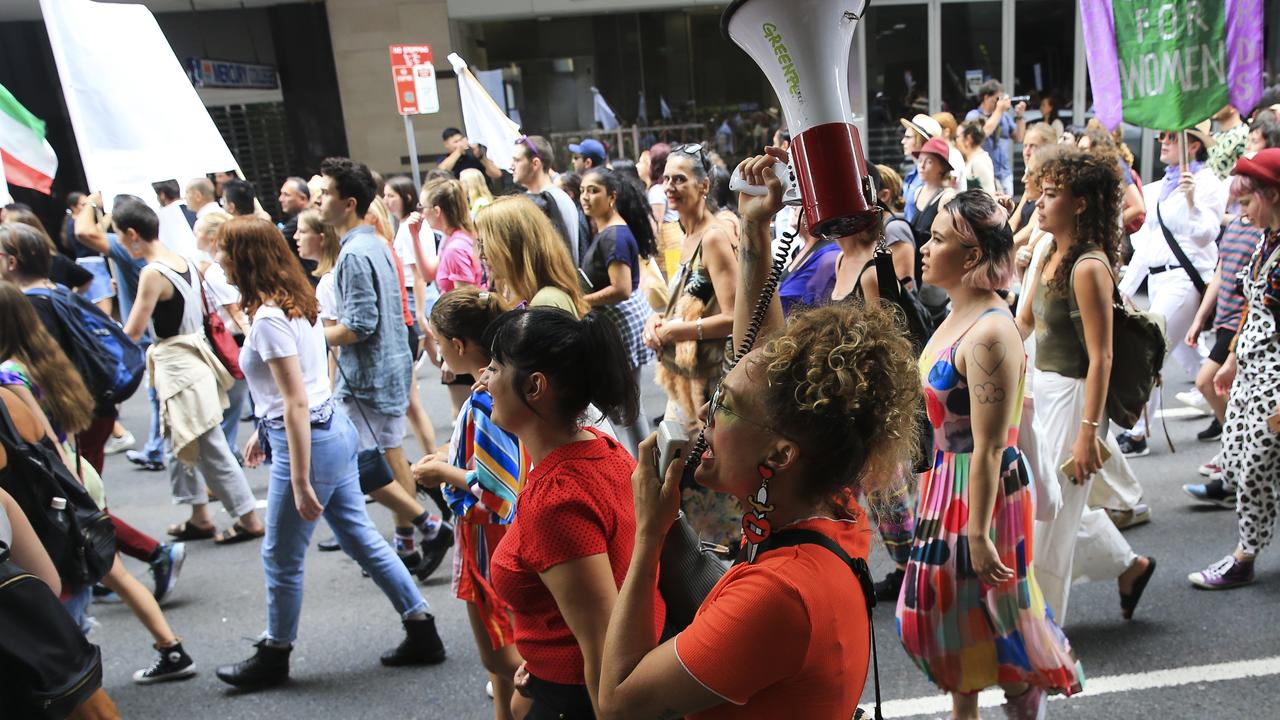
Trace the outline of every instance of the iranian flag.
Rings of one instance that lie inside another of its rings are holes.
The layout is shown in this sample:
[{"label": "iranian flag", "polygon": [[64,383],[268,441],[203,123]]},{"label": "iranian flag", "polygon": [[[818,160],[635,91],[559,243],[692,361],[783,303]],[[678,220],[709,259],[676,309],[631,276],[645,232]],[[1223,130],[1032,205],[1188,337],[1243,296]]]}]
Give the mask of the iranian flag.
[{"label": "iranian flag", "polygon": [[45,123],[22,106],[7,89],[0,85],[0,165],[3,169],[3,175],[8,184],[32,189],[51,195],[52,182],[57,169],[57,160],[54,150],[45,138]]}]

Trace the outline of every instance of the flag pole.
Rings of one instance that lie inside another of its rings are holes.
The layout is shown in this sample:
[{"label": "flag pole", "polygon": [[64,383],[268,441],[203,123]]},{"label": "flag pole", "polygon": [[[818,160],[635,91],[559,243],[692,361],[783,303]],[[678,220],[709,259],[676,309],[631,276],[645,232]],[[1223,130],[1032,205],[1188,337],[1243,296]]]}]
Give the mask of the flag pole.
[{"label": "flag pole", "polygon": [[412,175],[415,187],[421,189],[422,186],[419,160],[411,115],[403,115],[407,143]]},{"label": "flag pole", "polygon": [[1189,160],[1188,151],[1187,132],[1186,129],[1179,131],[1179,150],[1180,174],[1185,173],[1189,173]]}]

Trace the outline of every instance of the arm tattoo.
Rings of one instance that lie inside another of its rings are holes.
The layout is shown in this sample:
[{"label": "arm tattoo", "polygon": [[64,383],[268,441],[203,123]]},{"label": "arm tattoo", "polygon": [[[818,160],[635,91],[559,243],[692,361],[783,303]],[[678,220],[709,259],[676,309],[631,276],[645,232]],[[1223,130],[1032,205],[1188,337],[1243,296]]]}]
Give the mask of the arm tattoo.
[{"label": "arm tattoo", "polygon": [[1006,355],[1006,347],[1001,341],[996,340],[986,344],[975,341],[971,356],[977,367],[989,376],[993,376],[1002,366]]},{"label": "arm tattoo", "polygon": [[996,404],[1005,401],[1006,394],[1003,387],[993,382],[987,382],[978,384],[972,386],[973,395],[979,404]]}]

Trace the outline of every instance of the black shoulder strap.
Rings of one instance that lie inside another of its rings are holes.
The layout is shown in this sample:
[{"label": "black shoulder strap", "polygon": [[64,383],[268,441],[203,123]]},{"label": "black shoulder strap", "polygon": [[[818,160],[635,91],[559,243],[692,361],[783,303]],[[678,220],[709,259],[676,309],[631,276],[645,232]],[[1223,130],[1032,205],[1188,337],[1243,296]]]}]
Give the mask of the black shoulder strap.
[{"label": "black shoulder strap", "polygon": [[872,611],[876,604],[874,588],[869,568],[865,560],[861,558],[851,558],[848,554],[835,540],[824,534],[809,529],[795,528],[780,531],[765,539],[758,547],[758,553],[764,553],[774,549],[810,544],[820,546],[828,550],[843,562],[852,571],[862,590],[866,604],[871,638],[873,673],[875,697],[875,720],[883,720],[881,705],[881,693],[874,622],[872,620]]},{"label": "black shoulder strap", "polygon": [[1159,201],[1156,204],[1158,221],[1165,239],[1181,266],[1185,271],[1199,294],[1203,296],[1207,289],[1207,285],[1167,226],[1163,221]]}]

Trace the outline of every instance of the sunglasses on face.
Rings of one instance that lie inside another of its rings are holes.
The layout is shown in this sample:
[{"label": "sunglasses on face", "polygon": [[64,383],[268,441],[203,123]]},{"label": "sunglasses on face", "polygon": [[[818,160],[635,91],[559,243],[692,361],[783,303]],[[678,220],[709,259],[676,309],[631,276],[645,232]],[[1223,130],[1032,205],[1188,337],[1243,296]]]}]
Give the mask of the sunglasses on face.
[{"label": "sunglasses on face", "polygon": [[742,415],[724,404],[724,385],[722,382],[711,395],[707,416],[707,429],[715,428],[717,414],[722,411],[743,421],[771,432],[776,432],[769,426]]}]

